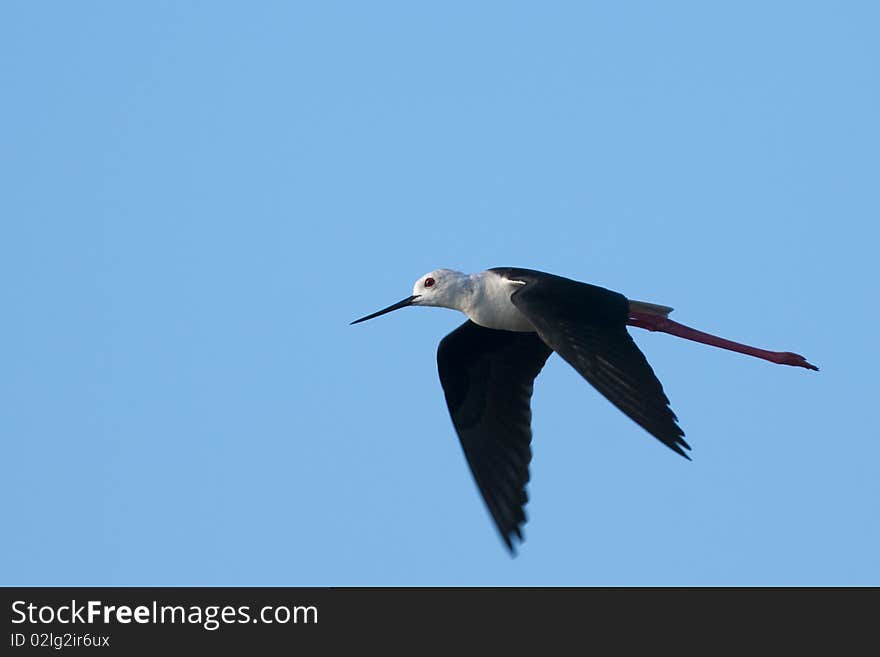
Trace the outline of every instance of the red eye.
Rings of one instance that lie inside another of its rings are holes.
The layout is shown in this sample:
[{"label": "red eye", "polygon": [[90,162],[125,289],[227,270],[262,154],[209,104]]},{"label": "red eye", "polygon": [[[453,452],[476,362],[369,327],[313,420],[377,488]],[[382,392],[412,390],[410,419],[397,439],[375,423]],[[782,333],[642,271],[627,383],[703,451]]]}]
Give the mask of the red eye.
[{"label": "red eye", "polygon": [[424,283],[424,287],[429,287],[434,286],[435,282],[434,278],[429,277],[425,279]]}]

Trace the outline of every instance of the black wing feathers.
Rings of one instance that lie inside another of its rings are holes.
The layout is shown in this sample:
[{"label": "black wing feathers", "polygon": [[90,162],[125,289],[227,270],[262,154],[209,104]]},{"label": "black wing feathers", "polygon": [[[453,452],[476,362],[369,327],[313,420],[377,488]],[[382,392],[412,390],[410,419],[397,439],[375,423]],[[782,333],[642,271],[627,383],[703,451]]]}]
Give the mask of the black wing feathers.
[{"label": "black wing feathers", "polygon": [[530,400],[534,381],[552,350],[534,333],[519,333],[486,328],[467,321],[443,339],[438,348],[438,369],[450,414],[475,481],[507,547],[513,552],[512,536],[522,539],[521,526],[526,520],[524,509],[531,456]]},{"label": "black wing feathers", "polygon": [[689,449],[662,387],[651,367],[626,330],[630,302],[623,295],[600,287],[544,273],[520,269],[496,269],[495,271],[511,279],[524,281],[525,285],[513,293],[511,300],[530,320],[546,344],[557,352],[610,401],[652,435],[679,454],[688,458],[682,448]]}]

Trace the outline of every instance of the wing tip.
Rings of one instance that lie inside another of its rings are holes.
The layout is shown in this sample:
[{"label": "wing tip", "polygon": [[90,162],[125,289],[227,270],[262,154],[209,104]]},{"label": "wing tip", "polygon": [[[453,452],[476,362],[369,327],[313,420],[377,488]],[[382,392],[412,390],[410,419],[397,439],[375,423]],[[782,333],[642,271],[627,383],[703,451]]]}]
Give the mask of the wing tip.
[{"label": "wing tip", "polygon": [[[524,538],[521,527],[518,525],[513,528],[505,532],[501,531],[501,536],[510,557],[515,559],[518,555],[518,547],[524,542]],[[517,538],[518,542],[514,544],[513,537]]]},{"label": "wing tip", "polygon": [[671,442],[663,441],[677,453],[689,461],[692,461],[691,456],[687,454],[684,450],[690,451],[692,448],[684,439],[684,432],[678,427],[680,433]]}]

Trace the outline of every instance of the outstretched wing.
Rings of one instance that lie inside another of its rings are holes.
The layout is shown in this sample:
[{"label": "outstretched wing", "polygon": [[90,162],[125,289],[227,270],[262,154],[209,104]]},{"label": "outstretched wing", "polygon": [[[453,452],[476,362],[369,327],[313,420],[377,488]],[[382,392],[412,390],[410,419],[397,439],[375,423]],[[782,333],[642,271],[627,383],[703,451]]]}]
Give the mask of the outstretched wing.
[{"label": "outstretched wing", "polygon": [[529,478],[531,419],[530,401],[534,380],[552,351],[535,333],[522,333],[484,328],[468,320],[441,341],[437,353],[439,374],[452,421],[457,432],[468,464],[485,502],[508,549],[514,551],[512,536],[522,540],[521,526],[526,520],[524,509],[527,499],[525,488]]},{"label": "outstretched wing", "polygon": [[600,287],[545,273],[513,268],[493,270],[512,280],[523,281],[523,285],[512,294],[511,301],[532,323],[545,343],[570,364],[605,397],[657,439],[687,459],[684,449],[690,449],[660,383],[646,359],[625,328],[630,305],[623,295]]}]

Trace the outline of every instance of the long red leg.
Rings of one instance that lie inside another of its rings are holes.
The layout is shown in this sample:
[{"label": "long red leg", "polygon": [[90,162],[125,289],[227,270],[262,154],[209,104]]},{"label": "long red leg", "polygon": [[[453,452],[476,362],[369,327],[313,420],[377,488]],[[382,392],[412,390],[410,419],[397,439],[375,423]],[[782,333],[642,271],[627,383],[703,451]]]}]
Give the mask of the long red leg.
[{"label": "long red leg", "polygon": [[764,359],[774,363],[802,367],[812,370],[818,371],[818,367],[810,363],[801,355],[790,352],[778,352],[765,350],[735,342],[694,329],[676,322],[660,315],[630,311],[627,324],[651,331],[659,331],[694,341]]}]

